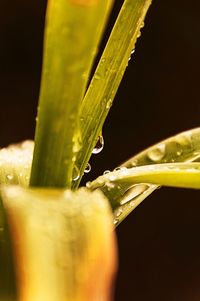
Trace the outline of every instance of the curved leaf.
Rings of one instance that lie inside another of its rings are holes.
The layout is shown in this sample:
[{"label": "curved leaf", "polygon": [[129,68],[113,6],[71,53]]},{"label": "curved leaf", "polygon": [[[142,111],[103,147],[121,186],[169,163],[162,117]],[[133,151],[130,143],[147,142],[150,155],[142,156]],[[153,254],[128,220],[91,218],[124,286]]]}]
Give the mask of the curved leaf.
[{"label": "curved leaf", "polygon": [[[128,167],[126,168],[131,168],[134,166],[138,166],[150,164],[172,162],[180,162],[185,161],[187,162],[198,161],[200,157],[200,128],[196,128],[189,131],[186,131],[162,141],[147,149],[141,152],[124,163],[118,168]],[[92,187],[93,183],[95,182],[96,187],[100,188],[108,198],[112,206],[114,214],[114,219],[116,226],[127,217],[143,200],[160,186],[160,185],[142,183],[140,184],[121,183],[117,185],[113,185],[113,183],[106,183],[109,185],[102,186],[102,177],[98,178],[99,184],[97,184],[97,181],[92,182],[92,186],[89,182],[88,187]],[[144,167],[148,170],[148,166]]]}]

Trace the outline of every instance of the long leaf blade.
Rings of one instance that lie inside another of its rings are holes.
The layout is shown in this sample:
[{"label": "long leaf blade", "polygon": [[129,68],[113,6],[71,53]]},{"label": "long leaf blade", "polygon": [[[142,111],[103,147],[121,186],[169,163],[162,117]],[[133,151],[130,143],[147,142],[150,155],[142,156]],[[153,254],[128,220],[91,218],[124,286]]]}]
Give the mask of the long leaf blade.
[{"label": "long leaf blade", "polygon": [[[135,45],[137,39],[140,34],[140,30],[144,23],[143,22],[147,11],[151,3],[151,0],[125,0],[120,12],[105,49],[96,70],[81,106],[81,131],[84,143],[82,148],[77,157],[76,164],[80,171],[80,176],[82,176],[93,149],[101,132],[103,124],[108,113],[123,76],[126,69],[131,52]],[[80,179],[76,182],[73,185],[74,188],[78,186]]]},{"label": "long leaf blade", "polygon": [[112,0],[82,1],[69,0],[52,0],[48,3],[46,23],[43,71],[37,121],[33,162],[30,184],[36,186],[71,187],[72,173],[74,162],[77,152],[81,146],[78,119],[80,104],[84,95],[89,75],[97,48],[112,2]]}]

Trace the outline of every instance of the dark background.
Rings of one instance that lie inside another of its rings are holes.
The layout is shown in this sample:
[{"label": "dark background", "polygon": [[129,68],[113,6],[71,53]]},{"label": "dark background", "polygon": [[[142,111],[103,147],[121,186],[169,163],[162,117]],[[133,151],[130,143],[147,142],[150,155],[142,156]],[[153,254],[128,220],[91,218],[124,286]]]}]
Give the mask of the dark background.
[{"label": "dark background", "polygon": [[[150,145],[173,134],[198,126],[200,122],[200,99],[199,94],[200,62],[200,2],[195,0],[165,0],[159,1],[155,0],[149,11],[141,37],[137,43],[136,51],[132,58],[103,131],[105,142],[104,151],[99,155],[93,156],[91,161],[92,171],[86,180],[93,178],[107,169],[112,169],[132,155]],[[200,191],[162,188],[151,196],[132,213],[117,229],[120,261],[115,300],[160,301],[200,301]],[[0,147],[5,146],[12,142],[17,142],[34,136],[35,119],[40,79],[43,29],[45,10],[45,0],[24,0],[1,0],[0,7]],[[115,15],[122,1],[116,0]]]}]

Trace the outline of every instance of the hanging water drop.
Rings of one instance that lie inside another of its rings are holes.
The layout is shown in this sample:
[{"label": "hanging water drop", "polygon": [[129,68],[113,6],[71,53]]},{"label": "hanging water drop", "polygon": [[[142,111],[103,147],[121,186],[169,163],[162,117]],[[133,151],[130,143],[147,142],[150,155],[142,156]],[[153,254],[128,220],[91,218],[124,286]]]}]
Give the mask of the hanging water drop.
[{"label": "hanging water drop", "polygon": [[72,177],[73,181],[77,181],[80,177],[80,172],[77,166],[75,164],[73,171],[73,176]]},{"label": "hanging water drop", "polygon": [[129,58],[128,62],[129,61],[130,61],[132,57],[133,53],[134,55],[135,49],[134,47],[131,51]]},{"label": "hanging water drop", "polygon": [[165,144],[161,144],[156,147],[152,149],[148,152],[148,156],[151,161],[157,162],[162,160],[165,155],[166,151],[166,149]]},{"label": "hanging water drop", "polygon": [[86,172],[86,174],[90,172],[91,170],[91,165],[88,163],[84,171],[85,174]]},{"label": "hanging water drop", "polygon": [[97,154],[101,152],[103,150],[104,146],[104,139],[102,135],[101,134],[98,138],[98,140],[95,147],[92,152],[92,154]]}]

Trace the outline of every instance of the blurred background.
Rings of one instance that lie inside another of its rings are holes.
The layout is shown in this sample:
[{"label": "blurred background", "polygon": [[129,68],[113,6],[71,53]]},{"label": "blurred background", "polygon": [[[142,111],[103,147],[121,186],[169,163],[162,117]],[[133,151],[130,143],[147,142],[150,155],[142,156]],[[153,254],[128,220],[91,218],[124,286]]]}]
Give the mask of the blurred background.
[{"label": "blurred background", "polygon": [[[92,170],[90,174],[85,177],[85,181],[90,180],[102,173],[106,169],[112,169],[137,152],[165,138],[182,131],[199,126],[200,122],[200,20],[199,16],[200,8],[200,2],[196,0],[166,0],[158,1],[154,0],[145,22],[146,26],[142,30],[142,37],[137,41],[136,49],[125,75],[106,123],[103,130],[105,146],[101,154],[93,156],[91,160]],[[200,191],[163,188],[157,191],[141,204],[117,229],[120,262],[116,288],[115,300],[160,301],[200,301]],[[40,80],[42,47],[44,21],[46,1],[23,0],[17,1],[0,0],[0,147],[26,139],[33,139]],[[111,25],[123,1],[117,0],[110,22]]]}]

